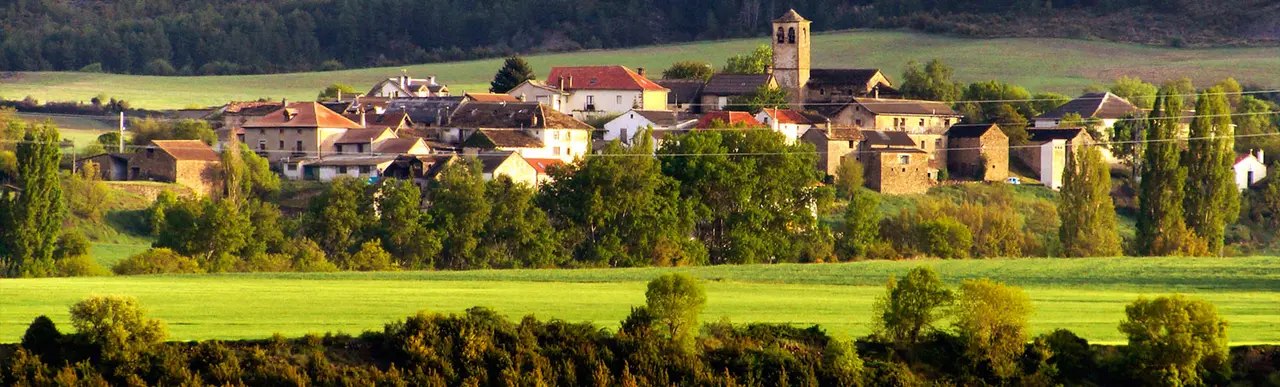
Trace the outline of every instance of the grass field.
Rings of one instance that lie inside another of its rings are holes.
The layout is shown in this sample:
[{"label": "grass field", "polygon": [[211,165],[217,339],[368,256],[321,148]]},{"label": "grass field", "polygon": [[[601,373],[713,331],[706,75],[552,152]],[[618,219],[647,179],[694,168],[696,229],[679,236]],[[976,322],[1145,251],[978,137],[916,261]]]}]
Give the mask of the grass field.
[{"label": "grass field", "polygon": [[[955,67],[957,79],[968,81],[996,79],[1022,85],[1033,91],[1052,91],[1075,95],[1085,86],[1109,82],[1120,75],[1139,76],[1150,81],[1189,76],[1202,85],[1232,75],[1245,85],[1279,87],[1280,48],[1241,48],[1179,49],[1095,41],[1031,38],[1001,39],[971,39],[898,31],[861,31],[816,35],[813,40],[813,67],[877,67],[897,79],[908,60],[938,58]],[[292,100],[309,100],[331,82],[349,83],[362,92],[380,79],[398,75],[403,67],[415,76],[436,75],[455,93],[486,90],[494,72],[500,67],[501,59],[485,60],[326,72],[247,76],[161,77],[80,73],[17,73],[0,81],[0,97],[19,98],[29,95],[41,100],[88,100],[101,92],[130,101],[135,107],[158,108],[219,105],[231,100],[286,97]],[[674,61],[688,59],[707,60],[720,67],[726,57],[769,42],[764,37],[757,38],[600,51],[528,56],[537,74],[544,77],[551,66],[605,64],[618,64],[649,69],[653,78]]]},{"label": "grass field", "polygon": [[25,121],[35,123],[42,123],[46,121],[52,121],[57,127],[62,138],[71,140],[78,149],[98,140],[99,136],[107,132],[116,130],[116,126],[110,123],[111,118],[99,119],[86,116],[76,117],[61,115],[50,115],[34,113],[18,113],[17,117]]},{"label": "grass field", "polygon": [[455,313],[472,306],[489,306],[515,320],[526,314],[572,321],[590,321],[614,329],[632,306],[643,304],[644,282],[662,272],[682,271],[705,280],[709,302],[702,319],[818,325],[840,336],[868,334],[871,306],[889,275],[900,275],[916,265],[931,265],[953,284],[961,279],[988,277],[1025,287],[1037,308],[1030,322],[1037,333],[1065,327],[1095,342],[1118,343],[1124,340],[1115,328],[1123,316],[1124,305],[1138,297],[1180,292],[1213,301],[1230,324],[1232,344],[1280,343],[1280,257],[1220,259],[1143,258],[965,260],[961,261],[883,261],[837,264],[722,266],[717,267],[571,270],[543,270],[174,276],[10,280],[0,281],[0,342],[16,342],[31,319],[45,313],[67,329],[67,306],[89,295],[129,295],[138,297],[159,318],[166,321],[174,337],[179,340],[261,338],[277,333],[294,336],[310,332],[342,332],[357,334],[424,309]]}]

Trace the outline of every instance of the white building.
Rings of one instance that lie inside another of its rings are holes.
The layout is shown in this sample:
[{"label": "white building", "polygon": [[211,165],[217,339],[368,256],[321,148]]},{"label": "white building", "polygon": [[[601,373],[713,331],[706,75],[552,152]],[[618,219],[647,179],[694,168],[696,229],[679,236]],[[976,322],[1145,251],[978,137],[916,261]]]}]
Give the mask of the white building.
[{"label": "white building", "polygon": [[647,128],[652,128],[654,132],[654,139],[658,140],[667,134],[674,133],[682,133],[692,128],[697,122],[697,116],[692,114],[674,111],[662,111],[633,109],[604,124],[605,132],[603,138],[606,141],[620,140],[623,144],[631,144],[635,134]]},{"label": "white building", "polygon": [[788,109],[773,109],[765,108],[755,115],[755,119],[759,122],[767,126],[773,131],[781,134],[785,137],[787,145],[792,145],[796,143],[805,132],[812,128],[818,127],[825,128],[829,121],[822,117],[815,115],[811,115]]},{"label": "white building", "polygon": [[[650,110],[666,110],[669,90],[646,78],[643,69],[637,72],[620,65],[603,66],[553,67],[547,78],[546,86],[567,93],[567,98],[556,110],[583,120],[603,115],[620,114],[633,109]],[[512,93],[518,93],[528,90],[517,87]]]},{"label": "white building", "polygon": [[1254,153],[1238,156],[1234,163],[1233,168],[1235,175],[1236,184],[1241,191],[1246,190],[1255,183],[1267,176],[1267,168],[1264,162],[1264,153],[1261,149]]},{"label": "white building", "polygon": [[1095,143],[1087,131],[1082,128],[1028,128],[1029,140],[1027,144],[1012,150],[1012,155],[1034,170],[1044,186],[1056,190],[1062,187],[1069,148],[1084,146]]},{"label": "white building", "polygon": [[429,76],[425,79],[415,79],[410,77],[406,74],[402,74],[401,76],[384,80],[377,83],[365,95],[371,97],[394,98],[433,97],[446,97],[450,95],[447,86],[437,83],[435,76]]}]

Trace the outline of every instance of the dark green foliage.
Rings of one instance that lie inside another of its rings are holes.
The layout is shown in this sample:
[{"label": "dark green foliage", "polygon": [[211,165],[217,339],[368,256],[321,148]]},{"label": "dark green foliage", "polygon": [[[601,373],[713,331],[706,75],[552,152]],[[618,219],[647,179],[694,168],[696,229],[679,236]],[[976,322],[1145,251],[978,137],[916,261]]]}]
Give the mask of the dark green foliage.
[{"label": "dark green foliage", "polygon": [[18,170],[13,183],[22,190],[14,193],[0,187],[0,277],[40,277],[54,274],[54,254],[61,231],[64,208],[58,163],[61,157],[58,130],[50,124],[28,126],[22,142],[16,145],[16,163]]},{"label": "dark green foliage", "polygon": [[1041,114],[1046,113],[1064,105],[1069,102],[1072,98],[1066,95],[1050,92],[1041,92],[1033,95],[1031,103],[1032,109],[1036,112]]},{"label": "dark green foliage", "polygon": [[1139,249],[1143,254],[1158,256],[1194,253],[1195,236],[1186,229],[1183,216],[1184,185],[1186,180],[1187,172],[1180,160],[1179,143],[1170,140],[1174,139],[1178,130],[1179,115],[1182,110],[1182,98],[1169,96],[1177,91],[1166,86],[1156,98],[1155,108],[1150,115],[1146,138],[1149,142],[1145,146],[1141,173],[1142,179],[1138,197],[1140,207],[1137,226],[1137,239],[1141,244]]},{"label": "dark green foliage", "polygon": [[199,140],[211,146],[219,139],[207,120],[179,120],[175,121],[151,119],[129,119],[127,126],[132,134],[129,141],[133,145],[146,146],[153,140]]},{"label": "dark green foliage", "polygon": [[391,257],[382,247],[380,242],[376,240],[372,240],[366,242],[361,245],[359,250],[341,262],[341,268],[345,270],[356,271],[384,271],[396,269],[396,265],[392,262]]},{"label": "dark green foliage", "polygon": [[376,198],[380,217],[379,234],[385,248],[400,267],[418,269],[433,267],[435,256],[440,252],[440,241],[437,234],[426,228],[431,219],[421,210],[421,191],[411,181],[394,179],[383,182],[379,188],[381,195]]},{"label": "dark green foliage", "polygon": [[711,63],[694,60],[686,60],[676,62],[662,72],[662,79],[696,79],[706,81],[714,74],[715,70]]},{"label": "dark green foliage", "polygon": [[462,269],[488,268],[488,262],[480,261],[475,253],[480,244],[480,234],[484,229],[490,218],[491,207],[485,196],[485,186],[479,161],[474,159],[465,159],[446,166],[437,179],[438,187],[432,190],[432,205],[429,212],[436,232],[442,236],[441,243],[442,249],[439,259],[436,263],[437,268]]},{"label": "dark green foliage", "polygon": [[1226,226],[1235,220],[1240,210],[1240,194],[1237,188],[1233,167],[1235,160],[1233,127],[1228,100],[1221,88],[1213,87],[1201,94],[1196,105],[1196,116],[1191,123],[1188,147],[1182,159],[1183,164],[1187,171],[1186,195],[1184,203],[1187,228],[1205,240],[1209,254],[1222,255]]},{"label": "dark green foliage", "polygon": [[349,85],[340,83],[333,83],[318,94],[316,100],[319,101],[334,99],[335,101],[341,97],[345,99],[349,97],[353,98],[357,96],[357,90],[353,87]]},{"label": "dark green foliage", "polygon": [[933,325],[945,317],[945,310],[955,299],[953,292],[947,288],[933,269],[926,267],[913,268],[900,283],[891,277],[886,286],[886,293],[876,301],[873,311],[877,331],[896,344],[908,348],[919,342],[923,336],[937,328]]},{"label": "dark green foliage", "polygon": [[503,220],[487,222],[480,236],[481,241],[477,253],[481,260],[496,268],[541,268],[561,266],[566,263],[556,234],[545,212],[534,205],[535,191],[531,188],[513,181],[507,176],[503,175],[487,182],[484,193],[485,198],[490,204],[489,218]]},{"label": "dark green foliage", "polygon": [[964,91],[964,85],[952,79],[954,70],[937,59],[932,59],[922,69],[915,60],[908,62],[899,88],[905,98],[947,102],[951,103],[959,99]]},{"label": "dark green foliage", "polygon": [[327,255],[339,262],[356,249],[371,218],[372,201],[366,193],[368,186],[363,180],[341,178],[333,181],[323,193],[313,198],[307,211],[302,217],[302,229],[304,235],[317,243]]},{"label": "dark green foliage", "polygon": [[743,54],[734,55],[726,59],[726,63],[721,72],[732,74],[765,74],[766,68],[772,64],[772,48],[768,45],[758,45],[752,52]]},{"label": "dark green foliage", "polygon": [[497,93],[505,93],[509,91],[527,80],[533,80],[537,79],[535,74],[532,68],[527,61],[517,55],[509,57],[505,60],[502,68],[495,73],[493,81],[491,83],[490,92]]},{"label": "dark green foliage", "polygon": [[954,218],[950,217],[943,217],[930,220],[926,220],[917,224],[916,229],[918,247],[921,252],[930,256],[949,259],[956,258],[969,258],[969,250],[973,245],[973,235],[969,228]]},{"label": "dark green foliage", "polygon": [[1064,256],[1072,257],[1114,256],[1121,253],[1120,238],[1118,232],[1115,209],[1110,195],[1111,183],[1109,169],[1097,148],[1087,146],[1071,148],[1063,175],[1063,188],[1059,197],[1058,212],[1062,222],[1059,231],[1059,236]]},{"label": "dark green foliage", "polygon": [[880,198],[872,193],[859,187],[850,199],[844,214],[845,230],[837,241],[837,245],[842,255],[850,259],[866,257],[870,248],[879,241],[880,220],[881,216],[878,207]]},{"label": "dark green foliage", "polygon": [[1158,92],[1158,88],[1154,85],[1147,83],[1136,77],[1120,76],[1110,88],[1110,92],[1118,96],[1127,100],[1136,106],[1143,109],[1151,109],[1154,105],[1155,98]]},{"label": "dark green foliage", "polygon": [[753,113],[757,113],[761,110],[766,108],[775,109],[786,109],[789,105],[789,94],[786,90],[779,88],[762,85],[757,87],[754,91],[740,97],[735,97],[730,100],[730,105],[726,106],[726,110],[744,111]]},{"label": "dark green foliage", "polygon": [[21,340],[21,347],[39,357],[46,363],[55,363],[60,355],[59,341],[62,340],[63,335],[59,332],[54,322],[46,316],[42,315],[33,320],[24,334]]}]

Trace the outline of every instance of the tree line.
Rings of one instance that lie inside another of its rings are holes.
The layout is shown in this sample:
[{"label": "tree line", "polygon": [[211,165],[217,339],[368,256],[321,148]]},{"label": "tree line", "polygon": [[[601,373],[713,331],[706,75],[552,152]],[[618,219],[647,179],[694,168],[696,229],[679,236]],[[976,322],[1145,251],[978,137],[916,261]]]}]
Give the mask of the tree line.
[{"label": "tree line", "polygon": [[0,352],[0,384],[22,386],[85,385],[515,385],[730,386],[1031,385],[1175,385],[1188,386],[1262,383],[1280,376],[1267,359],[1276,349],[1264,346],[1227,349],[1226,323],[1210,302],[1178,295],[1138,299],[1128,305],[1118,328],[1129,342],[1123,347],[1097,346],[1063,328],[1032,337],[1026,322],[1033,309],[1023,289],[987,279],[967,280],[952,288],[928,267],[918,267],[899,280],[891,278],[869,314],[875,332],[852,341],[832,336],[817,326],[801,328],[783,324],[700,322],[708,299],[700,281],[683,274],[664,274],[647,283],[644,305],[635,306],[614,332],[594,325],[526,317],[515,323],[493,310],[477,306],[457,315],[424,311],[355,337],[339,334],[231,342],[170,342],[165,323],[149,316],[133,297],[93,296],[70,306],[70,322],[75,332],[64,332],[47,316],[36,317],[18,343]]},{"label": "tree line", "polygon": [[581,1],[520,1],[378,0],[162,1],[68,3],[54,0],[13,0],[0,8],[0,71],[74,71],[164,75],[215,75],[330,70],[352,67],[386,66],[493,57],[516,53],[626,47],[675,42],[757,36],[767,31],[770,21],[792,7],[813,21],[815,31],[870,27],[948,28],[952,15],[1024,16],[1072,10],[1114,14],[1134,6],[1162,13],[1186,16],[1212,26],[1233,27],[1258,16],[1247,12],[1249,5],[1237,5],[1207,17],[1188,0],[1036,1],[1031,0],[926,2],[899,0],[772,2],[729,0],[672,1],[666,0],[585,2]]}]

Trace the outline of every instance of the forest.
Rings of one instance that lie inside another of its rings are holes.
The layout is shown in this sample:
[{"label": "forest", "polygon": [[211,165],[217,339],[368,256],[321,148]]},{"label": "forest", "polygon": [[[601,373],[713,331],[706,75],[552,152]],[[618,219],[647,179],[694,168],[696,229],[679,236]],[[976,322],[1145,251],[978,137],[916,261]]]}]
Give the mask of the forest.
[{"label": "forest", "polygon": [[[1149,42],[1145,28],[1116,28],[1115,24],[1150,25],[1152,17],[1174,25],[1177,36],[1161,35],[1150,38],[1175,44],[1203,36],[1251,37],[1253,26],[1266,22],[1269,12],[1259,12],[1266,2],[1255,0],[1236,0],[1208,3],[1186,0],[974,0],[952,1],[880,0],[835,1],[694,0],[594,1],[552,0],[527,1],[301,0],[236,1],[230,0],[128,1],[0,0],[0,71],[74,71],[161,75],[213,75],[293,72],[462,60],[526,53],[621,47],[761,35],[773,17],[792,7],[812,20],[817,31],[857,28],[908,28],[973,36],[998,35],[1084,37]],[[1100,28],[1082,28],[1074,21],[1053,29],[1026,27],[1046,16],[1074,15],[1072,20],[1086,22],[1109,15]],[[1126,15],[1145,14],[1142,20]]]}]

